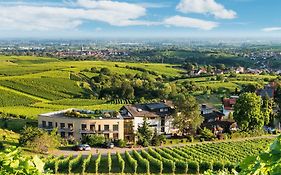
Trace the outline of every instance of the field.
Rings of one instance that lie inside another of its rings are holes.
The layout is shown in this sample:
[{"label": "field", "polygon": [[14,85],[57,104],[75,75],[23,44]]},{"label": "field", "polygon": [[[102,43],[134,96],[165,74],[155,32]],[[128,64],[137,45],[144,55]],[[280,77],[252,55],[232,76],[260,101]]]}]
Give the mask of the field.
[{"label": "field", "polygon": [[123,105],[131,101],[118,100],[118,99],[111,101],[92,99],[85,97],[89,91],[87,83],[71,79],[70,75],[81,72],[85,75],[90,77],[97,74],[85,71],[87,69],[94,67],[98,69],[105,67],[110,69],[113,73],[124,74],[131,74],[142,73],[141,71],[128,69],[126,66],[135,67],[140,67],[146,70],[156,72],[161,75],[170,76],[179,76],[181,71],[171,67],[174,65],[162,64],[145,64],[118,62],[92,61],[74,62],[76,61],[62,61],[52,58],[25,56],[0,56],[0,111],[20,115],[25,115],[34,118],[41,113],[69,108],[98,109],[113,109],[118,110]]},{"label": "field", "polygon": [[212,169],[216,171],[221,170],[225,168],[230,170],[233,168],[246,157],[252,155],[256,155],[265,150],[272,140],[273,139],[258,139],[242,141],[236,141],[212,143],[197,144],[180,147],[164,148],[150,148],[139,151],[124,152],[124,154],[116,153],[118,154],[98,155],[91,155],[84,157],[80,155],[76,157],[71,156],[65,157],[62,156],[58,157],[52,157],[44,158],[45,162],[45,169],[49,169],[56,173],[86,173],[95,174],[105,173],[103,174],[112,173],[128,173],[132,174],[137,173],[147,174],[151,173],[156,174],[173,174],[171,173],[180,174],[193,174],[202,173],[207,170]]},{"label": "field", "polygon": [[[122,105],[136,102],[136,100],[118,99],[118,98],[110,100],[106,99],[98,99],[93,96],[93,90],[91,86],[85,79],[98,75],[97,73],[88,71],[92,68],[99,70],[102,68],[109,68],[113,74],[142,74],[144,70],[150,72],[149,76],[155,78],[159,76],[175,78],[182,76],[183,70],[174,68],[176,65],[168,64],[140,63],[114,62],[104,61],[63,61],[53,58],[25,56],[0,56],[0,111],[20,115],[25,115],[32,118],[36,118],[38,114],[51,111],[72,108],[78,108],[95,110],[96,109],[109,109],[118,110]],[[221,92],[226,92],[233,91],[237,88],[239,89],[244,84],[255,83],[260,82],[265,84],[270,80],[277,77],[268,75],[237,75],[237,77],[231,78],[225,75],[225,81],[218,81],[214,80],[215,76],[192,78],[185,79],[171,80],[171,83],[181,84],[186,81],[192,82],[201,89],[194,91],[194,95],[199,95],[197,100],[208,103],[214,103],[214,106],[219,106],[220,96],[207,97],[202,94],[206,88]]]}]

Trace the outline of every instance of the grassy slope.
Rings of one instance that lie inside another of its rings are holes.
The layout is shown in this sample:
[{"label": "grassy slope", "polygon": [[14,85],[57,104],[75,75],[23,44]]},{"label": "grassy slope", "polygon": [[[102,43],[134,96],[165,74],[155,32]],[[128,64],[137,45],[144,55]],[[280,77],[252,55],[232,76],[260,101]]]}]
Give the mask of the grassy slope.
[{"label": "grassy slope", "polygon": [[[71,61],[61,61],[53,58],[49,58],[25,56],[0,56],[0,88],[1,92],[6,92],[5,96],[0,96],[3,102],[0,108],[0,111],[21,115],[25,115],[35,117],[41,113],[75,107],[86,109],[113,109],[118,110],[123,104],[108,104],[104,101],[87,99],[73,99],[73,96],[81,95],[83,91],[78,85],[79,83],[69,79],[70,75],[70,72],[79,72],[85,69],[89,69],[95,67],[99,69],[103,67],[109,68],[113,73],[130,74],[142,73],[141,71],[133,70],[126,68],[127,65],[133,67],[139,67],[156,72],[161,75],[163,74],[167,76],[179,76],[181,71],[173,68],[172,65],[164,64],[138,63],[109,62],[103,61],[85,61],[81,62]],[[95,74],[87,72],[83,72],[87,75],[95,75]]]},{"label": "grassy slope", "polygon": [[[173,76],[180,76],[182,71],[174,68],[169,64],[137,63],[118,62],[98,61],[61,61],[54,58],[50,58],[26,56],[0,56],[0,91],[5,93],[5,95],[1,96],[1,100],[5,102],[0,105],[0,110],[9,113],[20,114],[35,117],[41,113],[73,107],[89,109],[114,109],[118,110],[123,104],[108,104],[103,101],[87,99],[79,99],[84,90],[80,87],[79,82],[74,81],[69,79],[71,72],[77,73],[82,71],[87,76],[93,76],[97,74],[83,71],[86,69],[88,70],[95,66],[98,69],[105,67],[109,68],[113,73],[124,74],[130,73],[131,74],[142,73],[141,71],[128,69],[126,66],[137,67],[143,68],[147,70],[156,72],[160,75]],[[210,81],[210,78],[214,78],[216,76],[193,78],[175,81],[177,83],[181,83],[186,80],[193,81],[200,86],[207,86],[214,89],[225,88],[232,91],[244,84],[250,83],[265,82],[264,78],[271,79],[276,77],[274,76],[262,75],[238,75],[237,78],[228,79],[228,82]],[[212,103],[218,104],[218,97],[207,99]],[[203,102],[207,98],[199,96],[199,100]],[[78,96],[79,98],[74,99],[73,96]]]}]

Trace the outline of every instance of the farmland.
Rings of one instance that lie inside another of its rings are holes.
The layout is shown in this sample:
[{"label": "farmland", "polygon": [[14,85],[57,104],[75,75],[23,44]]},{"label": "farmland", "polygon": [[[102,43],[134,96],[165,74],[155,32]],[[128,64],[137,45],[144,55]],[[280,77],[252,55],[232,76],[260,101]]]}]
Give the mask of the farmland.
[{"label": "farmland", "polygon": [[233,168],[246,157],[252,155],[256,155],[265,150],[272,140],[264,138],[262,139],[258,139],[242,141],[236,141],[212,143],[196,144],[181,147],[151,148],[145,149],[138,151],[134,150],[123,154],[118,153],[114,154],[100,155],[102,154],[94,155],[90,155],[86,157],[79,155],[75,157],[71,155],[67,157],[59,156],[61,157],[48,157],[44,159],[46,163],[45,169],[49,169],[56,173],[101,173],[142,173],[147,174],[152,173],[157,174],[161,173],[166,174],[176,173],[177,174],[195,174],[199,172],[201,173],[210,169],[217,170],[221,170],[225,168],[230,170]]},{"label": "farmland", "polygon": [[[196,86],[198,88],[192,89],[192,93],[198,96],[199,101],[206,101],[210,100],[210,103],[215,102],[215,106],[219,106],[221,94],[214,94],[210,97],[202,94],[208,89],[217,92],[228,93],[237,89],[240,89],[243,84],[260,83],[264,84],[277,77],[269,75],[237,75],[237,77],[230,77],[226,73],[224,81],[218,81],[215,76],[200,77],[194,78],[181,78],[185,70],[177,69],[175,65],[168,64],[144,63],[115,62],[103,61],[64,61],[53,58],[26,56],[0,56],[0,111],[20,115],[24,115],[34,118],[41,113],[70,108],[78,108],[95,110],[96,109],[109,109],[118,110],[122,105],[137,102],[150,102],[160,100],[151,98],[156,93],[155,90],[160,92],[173,90],[175,86],[185,86],[184,84],[192,82],[192,86]],[[100,98],[97,93],[106,88],[113,89],[108,84],[117,80],[109,76],[107,81],[101,82],[97,82],[93,85],[93,77],[96,79],[105,77],[99,77],[99,71],[103,68],[108,68],[112,75],[118,75],[120,80],[124,80],[123,82],[131,81],[131,85],[139,86],[134,93],[139,97],[130,99],[116,96],[107,97],[106,94]],[[151,88],[151,82],[155,88],[151,92],[151,96],[144,99],[139,99],[142,93],[146,94],[144,91]],[[145,76],[143,80],[138,79],[139,76]],[[90,71],[94,68],[97,71]],[[159,80],[163,84],[158,84]],[[177,91],[181,91],[179,87]],[[159,89],[160,86],[163,90]]]}]

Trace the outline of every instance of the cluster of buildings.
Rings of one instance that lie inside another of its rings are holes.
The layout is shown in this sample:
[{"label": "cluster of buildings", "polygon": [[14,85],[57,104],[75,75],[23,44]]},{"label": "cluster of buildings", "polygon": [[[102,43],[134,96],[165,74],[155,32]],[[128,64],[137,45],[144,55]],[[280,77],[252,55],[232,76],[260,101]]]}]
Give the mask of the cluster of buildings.
[{"label": "cluster of buildings", "polygon": [[[78,141],[82,139],[82,137],[88,134],[96,134],[103,135],[105,138],[114,140],[121,139],[133,143],[135,142],[137,130],[142,125],[145,117],[149,124],[150,128],[157,131],[158,134],[173,135],[178,134],[178,129],[173,127],[172,123],[173,119],[173,114],[175,111],[175,107],[171,101],[163,101],[157,103],[135,104],[124,105],[118,112],[112,111],[95,111],[74,109],[70,109],[54,112],[39,115],[38,120],[39,127],[48,130],[53,130],[54,128],[58,128],[58,133],[64,138],[69,139],[71,138]],[[231,96],[227,98],[222,99],[222,109],[218,110],[214,108],[210,108],[205,104],[201,104],[201,114],[204,119],[202,126],[207,128],[213,131],[215,135],[225,132],[232,131],[236,131],[238,127],[235,121],[230,116],[234,111],[234,106],[239,96]],[[259,96],[273,98],[275,90],[274,84],[270,84],[256,92]]]},{"label": "cluster of buildings", "polygon": [[82,139],[82,137],[88,134],[98,134],[103,136],[108,139],[123,139],[129,142],[135,142],[135,134],[137,133],[138,127],[142,125],[145,117],[151,129],[156,130],[160,134],[171,134],[175,131],[172,126],[172,116],[174,108],[171,102],[164,102],[144,104],[126,105],[122,107],[118,113],[111,111],[102,111],[98,113],[95,111],[74,109],[70,109],[54,112],[39,115],[38,120],[39,127],[47,130],[51,130],[58,127],[58,133],[64,138],[77,140],[78,141]]}]

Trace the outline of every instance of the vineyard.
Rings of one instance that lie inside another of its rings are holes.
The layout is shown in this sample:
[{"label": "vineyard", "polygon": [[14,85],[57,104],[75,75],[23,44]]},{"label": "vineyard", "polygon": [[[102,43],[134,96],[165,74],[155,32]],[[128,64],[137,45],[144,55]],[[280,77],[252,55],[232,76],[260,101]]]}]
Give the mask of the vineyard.
[{"label": "vineyard", "polygon": [[256,139],[254,140],[211,143],[190,145],[182,147],[164,148],[149,148],[138,151],[134,150],[120,154],[121,153],[102,155],[101,154],[95,155],[89,155],[85,157],[79,155],[75,157],[71,155],[67,157],[59,156],[61,157],[50,157],[45,159],[45,169],[50,170],[55,173],[78,173],[83,174],[88,173],[92,174],[109,173],[128,173],[132,174],[137,173],[152,174],[170,174],[174,173],[179,174],[192,174],[201,173],[209,169],[216,171],[224,169],[230,170],[236,167],[237,163],[241,162],[245,157],[252,155],[256,155],[265,150],[272,140],[273,139]]},{"label": "vineyard", "polygon": [[79,96],[82,91],[77,85],[75,81],[72,81],[68,79],[56,78],[24,78],[26,79],[22,79],[10,80],[0,81],[0,85],[6,87],[22,92],[50,100],[54,100],[76,96]]}]

